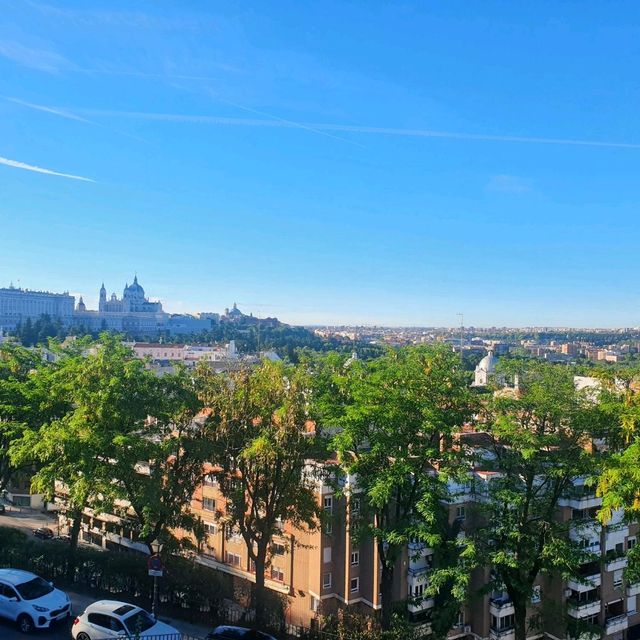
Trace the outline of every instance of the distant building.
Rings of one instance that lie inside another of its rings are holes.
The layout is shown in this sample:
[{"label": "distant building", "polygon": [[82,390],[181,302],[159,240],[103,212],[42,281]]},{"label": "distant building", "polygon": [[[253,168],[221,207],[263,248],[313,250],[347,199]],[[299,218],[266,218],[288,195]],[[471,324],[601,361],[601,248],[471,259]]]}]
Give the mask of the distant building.
[{"label": "distant building", "polygon": [[54,319],[59,319],[64,325],[69,325],[72,320],[75,299],[67,292],[60,294],[41,291],[33,291],[11,286],[7,288],[0,288],[0,328],[10,331],[15,330],[19,324],[24,323],[27,319],[36,320],[43,315],[47,315]]},{"label": "distant building", "polygon": [[495,373],[495,365],[497,360],[494,355],[491,349],[487,354],[478,364],[475,369],[474,376],[474,381],[472,386],[477,387],[483,387],[488,385],[490,377]]},{"label": "distant building", "polygon": [[155,335],[166,332],[171,335],[190,334],[211,328],[211,319],[201,318],[185,314],[169,314],[164,311],[160,301],[151,301],[146,297],[144,289],[138,282],[137,275],[131,285],[126,284],[121,299],[114,292],[108,299],[104,282],[100,289],[98,310],[87,310],[81,297],[73,315],[73,324],[93,332],[108,330],[140,335]]}]

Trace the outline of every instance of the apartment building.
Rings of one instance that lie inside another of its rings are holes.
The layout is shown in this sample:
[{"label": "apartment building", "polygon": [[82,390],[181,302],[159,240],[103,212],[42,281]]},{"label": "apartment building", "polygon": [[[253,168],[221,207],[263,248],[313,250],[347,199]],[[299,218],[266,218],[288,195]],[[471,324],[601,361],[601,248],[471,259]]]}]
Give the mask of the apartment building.
[{"label": "apartment building", "polygon": [[[348,606],[364,613],[373,613],[381,608],[380,581],[380,564],[376,548],[370,539],[357,541],[352,534],[351,519],[359,517],[360,503],[355,478],[346,475],[341,493],[336,495],[334,486],[318,481],[316,498],[329,517],[323,528],[312,531],[297,529],[284,521],[272,542],[268,560],[266,586],[285,597],[288,603],[287,622],[312,627],[321,617],[337,612],[340,607]],[[561,500],[557,518],[568,525],[569,535],[593,556],[583,564],[578,579],[565,581],[540,579],[533,592],[528,617],[545,612],[545,628],[531,633],[530,638],[582,640],[638,640],[640,636],[639,583],[627,584],[623,574],[627,561],[626,552],[635,546],[638,535],[638,525],[624,523],[622,512],[616,512],[608,526],[601,526],[595,517],[602,500],[578,478],[573,491]],[[225,520],[226,501],[213,474],[208,474],[193,496],[189,508],[202,520],[206,534],[200,546],[196,561],[217,571],[223,571],[246,585],[255,581],[255,571],[242,538]],[[472,597],[461,609],[448,637],[496,640],[514,640],[514,608],[505,592],[496,591]],[[405,603],[410,620],[427,630],[430,610],[434,607],[434,599],[424,597],[435,552],[420,541],[411,541],[397,563],[394,578],[394,600]],[[83,516],[82,539],[109,549],[122,548],[146,554],[146,546],[137,541],[134,523],[129,518],[87,510]],[[457,522],[462,537],[474,527],[474,507],[484,494],[483,486],[490,482],[493,472],[473,471],[473,483],[453,487],[454,498],[448,506],[450,523]],[[491,580],[491,569],[477,570],[472,577],[472,591],[476,593]],[[193,537],[189,531],[177,531],[176,535]]]}]

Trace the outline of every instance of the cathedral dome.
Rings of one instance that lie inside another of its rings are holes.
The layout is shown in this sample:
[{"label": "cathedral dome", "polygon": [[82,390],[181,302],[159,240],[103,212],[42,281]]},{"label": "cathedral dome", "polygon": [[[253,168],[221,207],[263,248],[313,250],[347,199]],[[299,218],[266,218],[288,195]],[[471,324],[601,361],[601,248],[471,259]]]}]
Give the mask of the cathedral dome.
[{"label": "cathedral dome", "polygon": [[488,354],[481,359],[477,367],[477,370],[482,370],[488,373],[494,373],[496,363],[496,359],[492,351],[489,351]]},{"label": "cathedral dome", "polygon": [[137,276],[135,276],[133,284],[125,287],[124,293],[124,297],[143,299],[145,294],[143,287],[139,284],[137,280]]}]

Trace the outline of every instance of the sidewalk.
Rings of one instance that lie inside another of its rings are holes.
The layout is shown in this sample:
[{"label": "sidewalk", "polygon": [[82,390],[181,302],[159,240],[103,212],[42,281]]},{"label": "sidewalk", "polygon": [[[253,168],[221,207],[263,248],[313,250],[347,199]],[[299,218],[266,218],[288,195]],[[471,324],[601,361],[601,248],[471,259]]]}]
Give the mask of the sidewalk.
[{"label": "sidewalk", "polygon": [[[197,638],[206,638],[207,634],[212,631],[212,627],[207,627],[191,624],[185,621],[171,618],[162,615],[162,610],[160,604],[160,611],[159,620],[168,624],[176,628],[183,634]],[[72,603],[74,615],[80,615],[85,609],[88,606],[97,600],[95,597],[73,591],[65,590],[69,597]]]}]

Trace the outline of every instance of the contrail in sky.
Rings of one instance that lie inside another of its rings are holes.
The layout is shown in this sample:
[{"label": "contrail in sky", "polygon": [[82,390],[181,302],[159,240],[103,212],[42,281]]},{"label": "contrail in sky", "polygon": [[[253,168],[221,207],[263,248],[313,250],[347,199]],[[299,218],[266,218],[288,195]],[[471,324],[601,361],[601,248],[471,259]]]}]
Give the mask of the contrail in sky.
[{"label": "contrail in sky", "polygon": [[44,174],[61,177],[88,182],[95,182],[95,180],[85,177],[56,171],[28,164],[0,156],[0,164],[11,167]]},{"label": "contrail in sky", "polygon": [[258,127],[301,128],[316,132],[338,132],[420,138],[437,138],[462,140],[576,146],[628,149],[640,149],[640,143],[579,139],[471,133],[424,129],[412,129],[324,123],[301,123],[280,119],[241,118],[204,115],[197,115],[88,109],[76,110],[86,115],[120,118],[128,118],[160,121],[198,123],[216,125]]},{"label": "contrail in sky", "polygon": [[66,109],[42,105],[33,103],[9,96],[0,96],[5,100],[26,108],[54,115],[67,119],[80,122],[104,129],[109,130],[113,132],[143,142],[147,142],[143,139],[133,134],[108,127],[100,123],[84,118]]},{"label": "contrail in sky", "polygon": [[3,96],[5,100],[19,105],[25,107],[59,116],[64,118],[89,124],[98,124],[90,120],[81,117],[75,114],[65,110],[31,103],[20,99],[7,96]]}]

